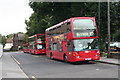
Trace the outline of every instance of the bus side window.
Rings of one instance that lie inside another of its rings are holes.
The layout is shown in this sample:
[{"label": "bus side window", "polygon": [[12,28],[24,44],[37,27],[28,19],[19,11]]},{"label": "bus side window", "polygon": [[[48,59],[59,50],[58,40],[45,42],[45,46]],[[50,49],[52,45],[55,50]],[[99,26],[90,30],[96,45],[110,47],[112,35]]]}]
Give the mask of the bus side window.
[{"label": "bus side window", "polygon": [[67,24],[62,24],[61,27],[62,25],[61,30],[62,33],[60,34],[66,33],[67,32],[66,25]]},{"label": "bus side window", "polygon": [[58,43],[58,48],[61,53],[62,51],[62,44],[60,43]]},{"label": "bus side window", "polygon": [[54,37],[56,34],[56,30],[57,32],[56,28],[52,28],[54,29],[49,30],[48,34],[51,36],[53,35]]},{"label": "bus side window", "polygon": [[67,25],[67,33],[71,32],[70,26],[70,22],[68,22]]},{"label": "bus side window", "polygon": [[72,51],[73,47],[72,46],[72,42],[70,41],[68,41],[68,51]]},{"label": "bus side window", "polygon": [[58,50],[58,44],[57,43],[53,43],[53,50],[56,51]]},{"label": "bus side window", "polygon": [[61,34],[61,26],[58,26],[56,29],[56,33],[57,35]]},{"label": "bus side window", "polygon": [[66,33],[71,32],[70,27],[70,22],[66,23],[65,22],[62,26],[61,32],[62,31],[64,33]]},{"label": "bus side window", "polygon": [[62,47],[60,47],[59,51],[62,52]]},{"label": "bus side window", "polygon": [[53,50],[53,45],[51,44],[49,44],[49,49],[52,50]]}]

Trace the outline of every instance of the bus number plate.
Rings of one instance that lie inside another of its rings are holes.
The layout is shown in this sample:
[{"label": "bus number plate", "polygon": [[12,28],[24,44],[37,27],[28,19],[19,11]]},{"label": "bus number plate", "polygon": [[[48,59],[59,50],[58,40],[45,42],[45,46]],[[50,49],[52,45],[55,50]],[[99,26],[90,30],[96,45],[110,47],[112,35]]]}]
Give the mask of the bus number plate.
[{"label": "bus number plate", "polygon": [[91,58],[85,58],[85,60],[91,60]]}]

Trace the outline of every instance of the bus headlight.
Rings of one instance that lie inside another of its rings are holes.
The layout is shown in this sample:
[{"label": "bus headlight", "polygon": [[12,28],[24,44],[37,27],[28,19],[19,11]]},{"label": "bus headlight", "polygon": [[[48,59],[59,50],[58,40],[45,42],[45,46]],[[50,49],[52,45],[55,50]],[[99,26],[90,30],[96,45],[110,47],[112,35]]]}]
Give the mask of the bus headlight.
[{"label": "bus headlight", "polygon": [[96,55],[94,56],[98,56],[100,55]]}]

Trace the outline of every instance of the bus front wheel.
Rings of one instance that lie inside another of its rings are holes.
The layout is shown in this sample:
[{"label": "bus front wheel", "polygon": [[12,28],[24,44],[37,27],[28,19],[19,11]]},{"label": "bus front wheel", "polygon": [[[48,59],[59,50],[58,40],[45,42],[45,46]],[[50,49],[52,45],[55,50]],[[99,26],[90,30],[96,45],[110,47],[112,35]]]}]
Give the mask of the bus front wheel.
[{"label": "bus front wheel", "polygon": [[68,58],[66,54],[64,56],[64,62],[68,63],[66,62],[68,62]]}]

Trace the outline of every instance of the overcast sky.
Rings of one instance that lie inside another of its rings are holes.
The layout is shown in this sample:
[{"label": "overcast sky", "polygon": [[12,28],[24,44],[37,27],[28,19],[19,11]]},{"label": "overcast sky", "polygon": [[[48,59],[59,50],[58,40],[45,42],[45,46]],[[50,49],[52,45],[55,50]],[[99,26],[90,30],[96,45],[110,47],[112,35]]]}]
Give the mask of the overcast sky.
[{"label": "overcast sky", "polygon": [[30,8],[28,4],[29,2],[29,0],[1,0],[0,3],[0,34],[5,35],[7,35],[13,33],[22,32],[26,32],[26,26],[24,22],[25,22],[25,19],[27,19],[27,21],[33,12],[31,8]]}]

